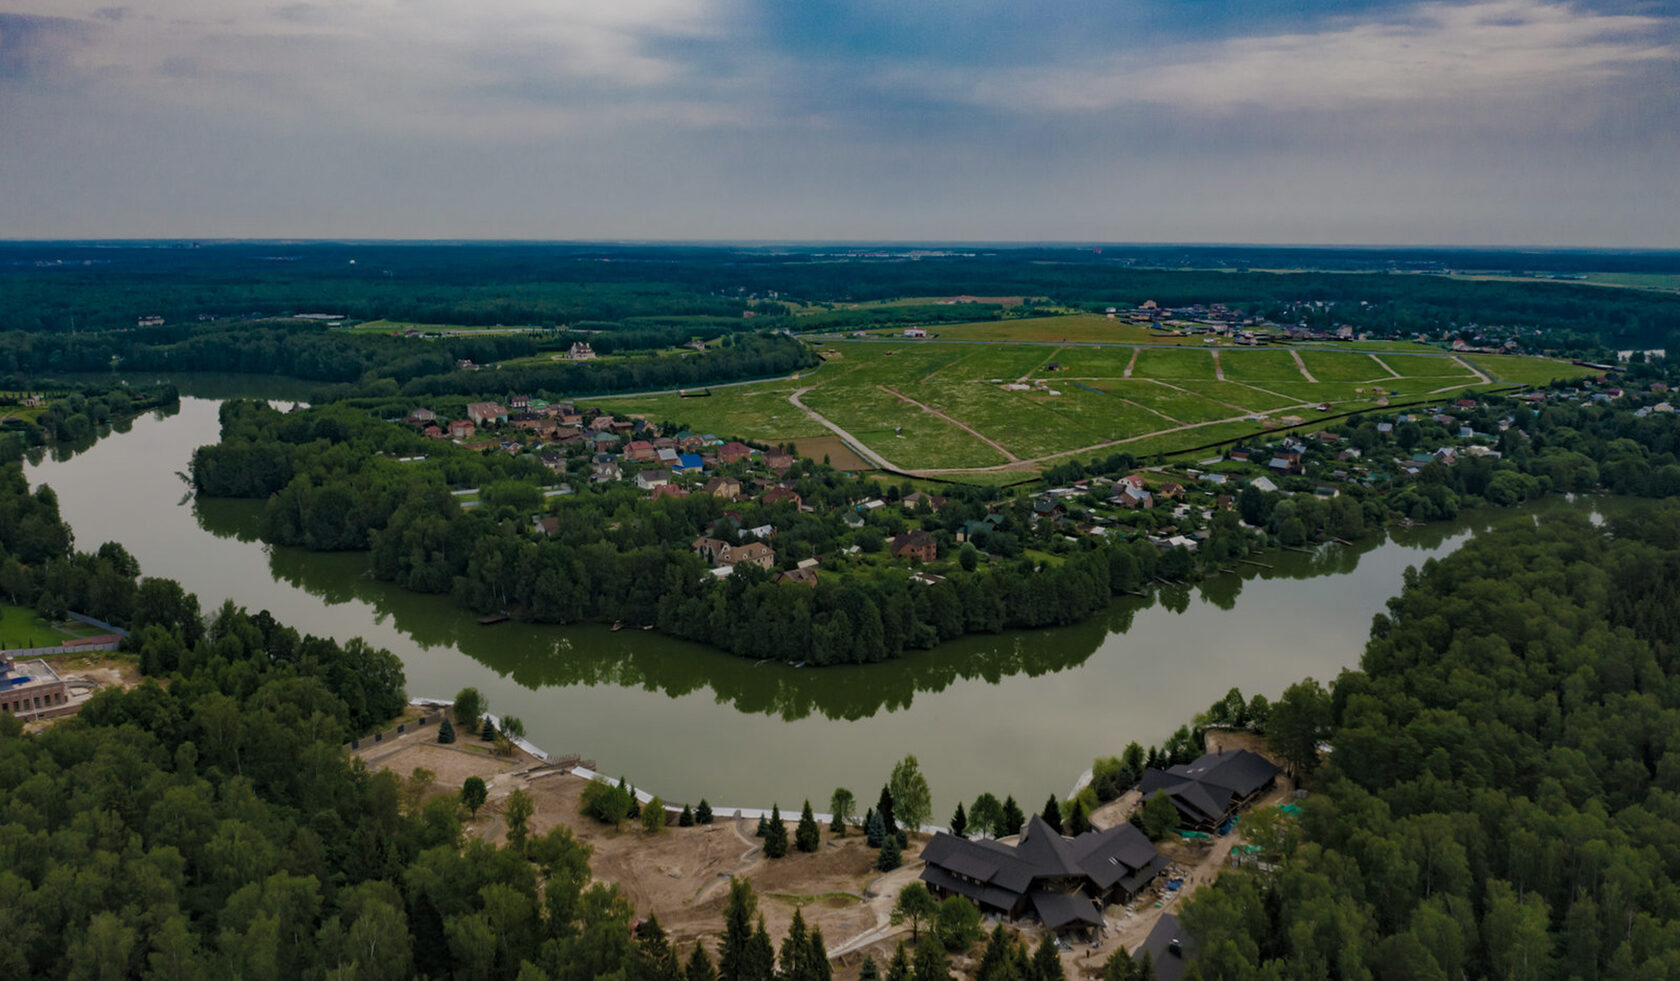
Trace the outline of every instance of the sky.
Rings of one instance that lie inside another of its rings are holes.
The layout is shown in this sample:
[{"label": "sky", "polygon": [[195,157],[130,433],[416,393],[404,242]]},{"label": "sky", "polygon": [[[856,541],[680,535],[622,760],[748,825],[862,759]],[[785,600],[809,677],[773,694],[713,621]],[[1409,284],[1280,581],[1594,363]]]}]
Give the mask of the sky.
[{"label": "sky", "polygon": [[463,238],[580,240],[1025,241],[1680,247],[1680,0],[330,0],[291,3],[248,0],[0,0],[0,238]]}]

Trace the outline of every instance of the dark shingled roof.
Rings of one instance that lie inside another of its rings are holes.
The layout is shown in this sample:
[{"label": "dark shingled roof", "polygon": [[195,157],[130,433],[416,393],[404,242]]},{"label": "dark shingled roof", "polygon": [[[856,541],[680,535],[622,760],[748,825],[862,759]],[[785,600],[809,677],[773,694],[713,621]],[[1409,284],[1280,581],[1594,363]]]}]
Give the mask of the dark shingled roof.
[{"label": "dark shingled roof", "polygon": [[[1103,831],[1090,831],[1072,840],[1057,833],[1037,815],[1030,820],[1021,841],[1013,847],[990,840],[969,840],[942,833],[931,839],[920,854],[926,863],[920,878],[928,884],[972,899],[981,906],[1013,913],[1026,897],[1051,929],[1071,923],[1101,923],[1095,903],[1088,896],[1060,892],[1071,885],[1067,880],[1083,880],[1078,888],[1093,889],[1093,895],[1106,895],[1118,882],[1128,894],[1135,893],[1169,864],[1139,830],[1127,823]],[[1093,919],[1086,919],[1085,907],[1090,908]],[[1051,885],[1050,889],[1033,889],[1035,885]],[[1050,905],[1040,910],[1041,901]]]},{"label": "dark shingled roof", "polygon": [[1100,927],[1102,921],[1099,911],[1091,900],[1081,895],[1035,891],[1029,897],[1035,911],[1046,928],[1053,930],[1075,923]]},{"label": "dark shingled roof", "polygon": [[[1149,953],[1153,964],[1156,981],[1179,981],[1188,970],[1189,962],[1195,958],[1197,945],[1185,931],[1177,917],[1170,913],[1163,913],[1145,940],[1133,952],[1133,960],[1140,960],[1145,952]],[[1173,940],[1179,941],[1181,953],[1175,954],[1170,951]]]},{"label": "dark shingled roof", "polygon": [[1216,754],[1206,754],[1191,763],[1169,768],[1168,772],[1173,773],[1202,784],[1223,788],[1240,797],[1246,797],[1263,786],[1280,772],[1280,768],[1264,757],[1245,749],[1238,749]]}]

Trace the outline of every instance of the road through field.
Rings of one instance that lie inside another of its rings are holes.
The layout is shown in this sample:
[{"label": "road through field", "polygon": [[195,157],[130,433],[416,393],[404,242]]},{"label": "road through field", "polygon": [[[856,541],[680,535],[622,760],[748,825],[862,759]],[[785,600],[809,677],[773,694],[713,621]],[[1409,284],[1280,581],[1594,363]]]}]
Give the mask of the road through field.
[{"label": "road through field", "polygon": [[833,432],[855,451],[878,467],[889,470],[899,471],[903,469],[892,463],[869,448],[867,444],[814,410],[803,404],[799,397],[816,386],[808,386],[789,394],[788,401],[793,405],[806,413],[809,418]]},{"label": "road through field", "polygon": [[950,423],[965,431],[998,451],[1011,463],[1018,462],[1019,458],[1005,447],[966,424],[906,395],[892,388],[877,385],[877,388],[921,409],[925,412]]}]

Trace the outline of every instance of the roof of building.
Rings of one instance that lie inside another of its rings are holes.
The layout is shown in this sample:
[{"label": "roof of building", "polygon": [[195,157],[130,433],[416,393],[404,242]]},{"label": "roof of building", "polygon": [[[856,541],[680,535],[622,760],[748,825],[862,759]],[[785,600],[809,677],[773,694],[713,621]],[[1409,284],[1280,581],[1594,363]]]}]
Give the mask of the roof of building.
[{"label": "roof of building", "polygon": [[[1189,962],[1194,959],[1197,945],[1185,930],[1180,920],[1173,913],[1163,913],[1147,937],[1132,953],[1134,960],[1140,960],[1146,951],[1150,955],[1157,981],[1179,981],[1188,970]],[[1177,953],[1173,950],[1175,943],[1178,947]]]}]

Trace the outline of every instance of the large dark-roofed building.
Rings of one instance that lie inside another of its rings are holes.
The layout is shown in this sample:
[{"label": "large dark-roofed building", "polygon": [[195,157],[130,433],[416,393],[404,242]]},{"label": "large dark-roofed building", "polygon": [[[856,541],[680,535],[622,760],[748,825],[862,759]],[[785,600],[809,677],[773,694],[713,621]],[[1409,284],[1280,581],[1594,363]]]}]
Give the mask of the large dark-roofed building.
[{"label": "large dark-roofed building", "polygon": [[1191,763],[1168,768],[1145,770],[1139,788],[1146,799],[1157,792],[1164,792],[1174,804],[1185,828],[1212,832],[1230,819],[1240,808],[1249,804],[1274,786],[1280,768],[1264,757],[1243,748],[1219,753],[1208,753]]},{"label": "large dark-roofed building", "polygon": [[1141,961],[1147,953],[1151,961],[1156,981],[1179,981],[1188,970],[1189,963],[1195,956],[1196,944],[1186,932],[1178,918],[1170,913],[1163,913],[1146,938],[1132,953],[1134,961]]},{"label": "large dark-roofed building", "polygon": [[1031,911],[1052,931],[1100,927],[1102,903],[1128,901],[1170,864],[1137,828],[1127,824],[1066,839],[1035,815],[1018,844],[1012,847],[992,840],[969,840],[940,832],[923,849],[921,855],[926,864],[920,878],[939,896],[963,895],[983,910],[1017,918]]}]

